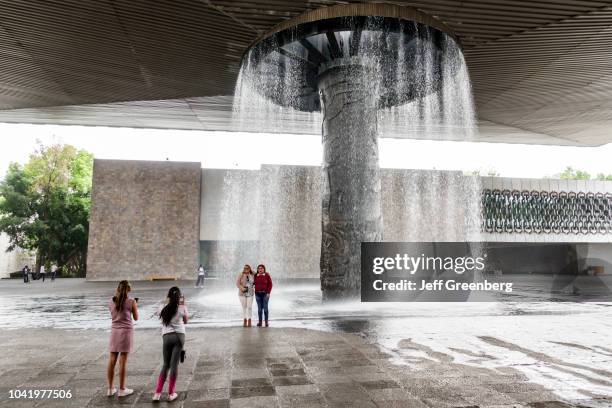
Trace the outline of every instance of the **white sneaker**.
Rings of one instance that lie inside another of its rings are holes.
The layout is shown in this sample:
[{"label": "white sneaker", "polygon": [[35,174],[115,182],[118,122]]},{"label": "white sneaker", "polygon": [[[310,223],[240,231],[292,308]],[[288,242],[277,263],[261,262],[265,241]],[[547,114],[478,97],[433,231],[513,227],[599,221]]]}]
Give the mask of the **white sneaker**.
[{"label": "white sneaker", "polygon": [[132,389],[127,388],[123,389],[120,389],[117,394],[119,398],[120,397],[125,397],[130,395],[133,394],[134,390]]},{"label": "white sneaker", "polygon": [[161,393],[154,393],[153,398],[152,396],[152,401],[156,402],[159,401],[160,401],[161,397]]},{"label": "white sneaker", "polygon": [[166,399],[170,402],[176,400],[178,398],[178,394],[176,392],[168,395],[168,399]]},{"label": "white sneaker", "polygon": [[111,389],[108,389],[107,392],[107,396],[110,397],[114,396],[117,392],[117,389],[115,388]]}]

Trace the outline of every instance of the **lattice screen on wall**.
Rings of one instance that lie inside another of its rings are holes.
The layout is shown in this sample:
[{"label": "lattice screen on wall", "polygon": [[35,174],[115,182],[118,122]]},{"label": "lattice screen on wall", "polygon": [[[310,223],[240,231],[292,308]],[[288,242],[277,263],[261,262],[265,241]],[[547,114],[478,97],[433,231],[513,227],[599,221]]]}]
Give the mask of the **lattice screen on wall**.
[{"label": "lattice screen on wall", "polygon": [[496,190],[485,189],[482,195],[483,231],[490,232],[507,233],[606,234],[612,234],[612,194],[608,193],[576,192],[552,192],[540,191]]}]

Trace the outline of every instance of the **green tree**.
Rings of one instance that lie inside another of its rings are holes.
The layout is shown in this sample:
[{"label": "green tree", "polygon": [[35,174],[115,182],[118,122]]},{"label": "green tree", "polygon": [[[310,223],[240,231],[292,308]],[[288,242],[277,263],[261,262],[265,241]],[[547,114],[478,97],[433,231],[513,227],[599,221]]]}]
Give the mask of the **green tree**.
[{"label": "green tree", "polygon": [[597,180],[604,181],[612,181],[612,174],[604,175],[606,174],[600,173],[599,173],[596,178]]},{"label": "green tree", "polygon": [[19,247],[37,252],[37,265],[55,263],[68,275],[83,276],[85,271],[90,209],[91,205],[91,187],[93,167],[93,155],[83,150],[78,150],[72,146],[59,144],[46,147],[41,145],[24,167],[14,163],[10,165],[4,180],[0,184],[0,232],[6,233],[10,240],[9,251]]},{"label": "green tree", "polygon": [[573,169],[570,165],[560,174],[560,179],[577,180],[590,180],[591,178],[590,174],[588,172],[580,170]]},{"label": "green tree", "polygon": [[[591,176],[588,172],[580,170],[574,169],[569,165],[559,176],[560,179],[577,180],[591,180]],[[600,173],[593,179],[604,181],[612,181],[612,174],[606,176],[604,173]]]},{"label": "green tree", "polygon": [[[464,171],[464,175],[469,176],[483,176],[483,170],[479,169],[475,169],[475,170],[468,171]],[[500,175],[501,174],[494,169],[487,169],[489,170],[484,170],[484,176],[493,177],[499,177]]]}]

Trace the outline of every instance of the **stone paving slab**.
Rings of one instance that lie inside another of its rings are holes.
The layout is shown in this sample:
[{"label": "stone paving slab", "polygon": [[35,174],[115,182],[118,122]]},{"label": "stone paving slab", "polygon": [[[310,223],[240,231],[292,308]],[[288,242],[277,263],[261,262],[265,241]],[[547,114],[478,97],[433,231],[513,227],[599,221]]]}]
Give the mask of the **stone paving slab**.
[{"label": "stone paving slab", "polygon": [[[109,332],[102,330],[71,331],[48,329],[0,331],[0,339],[6,350],[22,350],[8,355],[0,364],[0,407],[136,407],[273,408],[361,407],[366,408],[396,407],[423,408],[525,408],[612,407],[612,401],[603,399],[579,402],[559,401],[554,393],[528,381],[523,374],[509,368],[497,370],[460,365],[438,352],[435,357],[409,366],[393,365],[389,359],[391,355],[366,342],[359,335],[286,328],[247,328],[188,329],[188,359],[179,369],[178,401],[152,404],[151,400],[154,384],[161,365],[161,344],[159,331],[140,329],[135,332],[135,349],[128,361],[128,386],[135,389],[134,395],[126,398],[108,398],[105,394],[105,373],[108,356],[107,349]],[[74,397],[68,400],[12,400],[7,397],[10,389],[71,389]],[[51,339],[43,351],[34,347],[41,338]],[[415,347],[410,341],[405,341],[404,347]]]}]

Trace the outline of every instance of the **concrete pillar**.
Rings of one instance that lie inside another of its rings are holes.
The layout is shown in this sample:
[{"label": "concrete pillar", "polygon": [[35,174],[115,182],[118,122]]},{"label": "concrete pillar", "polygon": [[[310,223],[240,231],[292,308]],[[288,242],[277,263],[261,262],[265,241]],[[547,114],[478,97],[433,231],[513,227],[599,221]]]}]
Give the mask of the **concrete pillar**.
[{"label": "concrete pillar", "polygon": [[380,241],[382,237],[381,187],[378,155],[377,114],[377,88],[374,74],[367,68],[358,64],[353,60],[337,61],[319,75],[319,90],[323,115],[322,138],[324,156],[322,165],[323,191],[321,261],[321,285],[324,300],[357,297],[360,289],[360,242]]}]

